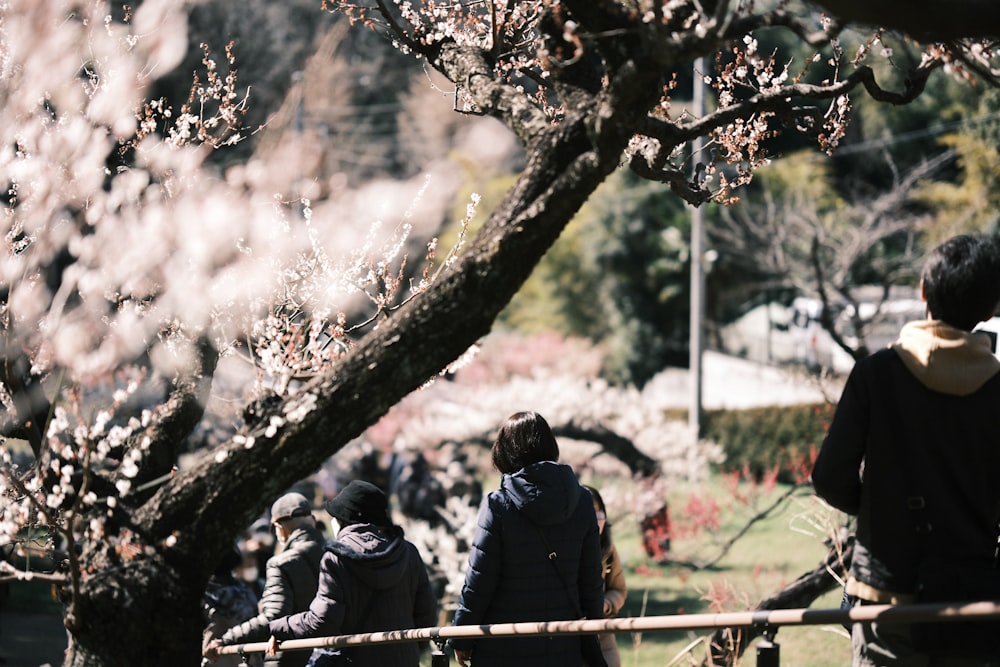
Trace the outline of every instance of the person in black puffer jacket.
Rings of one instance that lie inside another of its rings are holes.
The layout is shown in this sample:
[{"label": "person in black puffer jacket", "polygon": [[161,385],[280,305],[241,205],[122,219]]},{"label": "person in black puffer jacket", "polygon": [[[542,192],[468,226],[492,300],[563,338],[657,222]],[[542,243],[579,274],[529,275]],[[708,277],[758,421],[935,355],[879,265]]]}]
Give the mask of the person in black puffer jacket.
[{"label": "person in black puffer jacket", "polygon": [[[492,451],[493,465],[503,474],[499,490],[490,493],[481,509],[464,584],[453,621],[455,626],[523,622],[573,620],[578,618],[580,610],[587,619],[602,619],[604,597],[599,529],[591,495],[580,485],[574,472],[568,465],[557,463],[559,448],[547,422],[534,411],[513,414],[501,427]],[[459,665],[481,667],[516,665],[520,667],[579,667],[584,661],[580,636],[522,637],[452,640]],[[558,566],[548,557],[554,550]]]}]

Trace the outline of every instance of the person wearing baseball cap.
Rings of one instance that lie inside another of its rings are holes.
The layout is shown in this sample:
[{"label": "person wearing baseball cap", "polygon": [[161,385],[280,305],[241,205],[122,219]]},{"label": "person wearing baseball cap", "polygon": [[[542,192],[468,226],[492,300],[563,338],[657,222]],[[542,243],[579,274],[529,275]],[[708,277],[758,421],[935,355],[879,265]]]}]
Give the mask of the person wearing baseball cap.
[{"label": "person wearing baseball cap", "polygon": [[[404,538],[402,529],[392,522],[387,495],[374,484],[360,480],[353,480],[324,506],[337,525],[336,539],[328,544],[321,560],[318,591],[306,611],[276,619],[270,623],[271,640],[268,654],[275,652],[282,640],[429,627],[436,626],[437,605],[425,566],[415,546]],[[350,646],[337,649],[315,649],[311,665],[319,666],[348,663],[386,667],[418,667],[421,645],[415,642]]]},{"label": "person wearing baseball cap", "polygon": [[[218,646],[267,641],[269,636],[269,624],[272,620],[307,609],[317,591],[319,566],[323,553],[325,540],[312,514],[312,507],[306,496],[293,492],[281,496],[271,506],[270,521],[281,550],[267,561],[265,585],[258,607],[259,613],[254,617],[229,630],[221,638],[207,645],[205,655],[211,660],[217,656],[216,650]],[[309,651],[288,651],[266,656],[265,667],[304,667],[310,658]]]}]

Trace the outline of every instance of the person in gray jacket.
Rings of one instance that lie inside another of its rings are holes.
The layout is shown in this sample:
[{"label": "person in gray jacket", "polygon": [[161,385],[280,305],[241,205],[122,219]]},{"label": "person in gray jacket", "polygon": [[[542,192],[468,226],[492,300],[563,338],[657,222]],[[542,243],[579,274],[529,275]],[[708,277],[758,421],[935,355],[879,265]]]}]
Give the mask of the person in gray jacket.
[{"label": "person in gray jacket", "polygon": [[[219,646],[267,641],[270,635],[269,623],[274,619],[307,609],[318,588],[320,560],[323,554],[325,539],[316,524],[309,501],[300,493],[289,493],[279,498],[271,507],[271,522],[282,550],[267,561],[265,585],[256,616],[230,629],[206,648],[204,655],[212,661],[219,655],[215,652]],[[267,656],[265,667],[304,667],[310,658],[309,651],[290,651]]]},{"label": "person in gray jacket", "polygon": [[[318,592],[305,611],[273,620],[270,624],[271,641],[268,653],[276,652],[281,640],[309,638],[436,626],[437,605],[425,566],[416,547],[404,538],[402,529],[394,524],[389,516],[387,496],[380,488],[365,481],[354,480],[324,505],[335,521],[336,539],[328,544],[322,558]],[[385,667],[418,667],[421,647],[415,641],[331,649],[316,649],[309,664],[313,666],[352,664]]]}]

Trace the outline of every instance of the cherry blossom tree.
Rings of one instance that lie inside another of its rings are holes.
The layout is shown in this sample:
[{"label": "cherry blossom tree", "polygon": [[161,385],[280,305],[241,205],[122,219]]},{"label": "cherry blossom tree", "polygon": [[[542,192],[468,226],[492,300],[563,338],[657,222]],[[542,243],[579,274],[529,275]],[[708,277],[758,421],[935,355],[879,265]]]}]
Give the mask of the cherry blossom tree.
[{"label": "cherry blossom tree", "polygon": [[[326,0],[326,8],[384,33],[453,82],[456,110],[498,119],[519,139],[525,154],[525,169],[473,238],[449,251],[430,246],[425,267],[407,282],[400,251],[411,220],[405,213],[392,228],[354,239],[332,223],[338,207],[270,191],[264,174],[290,166],[250,162],[221,172],[206,165],[205,154],[239,141],[239,119],[251,99],[222,52],[207,50],[190,102],[177,110],[147,96],[151,84],[181,61],[185,44],[185,11],[171,0],[146,0],[125,16],[108,16],[107,2],[92,0],[10,0],[0,8],[0,122],[6,247],[1,263],[4,435],[0,542],[26,554],[34,540],[51,540],[70,641],[64,665],[196,665],[200,659],[200,596],[215,563],[239,532],[294,482],[306,476],[480,340],[582,204],[610,173],[622,167],[664,184],[690,204],[730,200],[766,159],[765,142],[779,132],[804,132],[829,152],[844,138],[853,94],[902,105],[918,97],[932,74],[997,80],[994,47],[975,20],[937,40],[933,33],[852,32],[850,7],[825,15],[804,4],[675,0],[548,0],[471,3]],[[242,406],[221,438],[202,433],[202,417],[223,384],[221,369],[235,358],[255,369],[251,381],[234,393]],[[699,118],[683,107],[681,82],[700,58],[698,75],[713,91],[713,109]],[[760,47],[759,36],[776,31],[816,54],[799,63]],[[893,44],[924,39],[923,56],[906,68],[892,60]],[[192,440],[208,446],[181,466]],[[368,306],[357,322],[347,316],[360,301]],[[691,156],[690,146],[707,139],[707,150]],[[343,258],[330,253],[333,246],[352,249]]]}]

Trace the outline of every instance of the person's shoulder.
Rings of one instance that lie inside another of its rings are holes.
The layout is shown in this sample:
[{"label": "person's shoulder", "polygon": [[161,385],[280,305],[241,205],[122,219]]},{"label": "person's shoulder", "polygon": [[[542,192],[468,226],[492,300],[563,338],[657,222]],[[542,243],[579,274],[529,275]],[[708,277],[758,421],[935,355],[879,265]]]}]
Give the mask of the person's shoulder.
[{"label": "person's shoulder", "polygon": [[858,363],[873,366],[879,366],[900,363],[901,359],[899,353],[892,347],[885,347],[879,349],[860,360]]},{"label": "person's shoulder", "polygon": [[267,566],[281,568],[301,558],[301,554],[295,549],[286,549],[270,557]]},{"label": "person's shoulder", "polygon": [[513,505],[513,500],[509,491],[502,487],[488,493],[484,501],[483,506],[489,510],[505,509]]},{"label": "person's shoulder", "polygon": [[902,366],[903,362],[896,350],[890,347],[884,347],[862,358],[857,360],[851,374],[855,376],[864,375],[880,374],[890,372],[891,368]]},{"label": "person's shoulder", "polygon": [[414,559],[423,564],[423,558],[418,547],[412,542],[404,538],[405,539],[401,539],[402,547],[406,552],[409,558]]},{"label": "person's shoulder", "polygon": [[320,542],[309,541],[294,545],[269,559],[269,565],[273,563],[276,567],[281,567],[304,560],[318,560],[324,551],[324,545],[322,541]]}]

